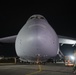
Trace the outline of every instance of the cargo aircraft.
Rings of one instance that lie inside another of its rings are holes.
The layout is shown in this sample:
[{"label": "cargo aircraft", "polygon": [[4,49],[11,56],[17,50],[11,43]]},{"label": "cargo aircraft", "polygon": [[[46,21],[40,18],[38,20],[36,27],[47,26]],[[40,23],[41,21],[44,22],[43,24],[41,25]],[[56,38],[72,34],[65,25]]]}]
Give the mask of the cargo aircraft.
[{"label": "cargo aircraft", "polygon": [[20,59],[20,60],[24,61],[33,62],[37,61],[37,62],[41,61],[44,62],[51,58],[52,57],[56,57],[54,56],[59,55],[63,56],[63,54],[60,50],[59,45],[59,43],[64,44],[72,44],[74,46],[76,44],[76,40],[68,37],[57,35],[57,33],[55,31],[48,22],[45,17],[39,14],[36,14],[31,16],[20,30],[17,35],[10,36],[6,37],[0,38],[0,42],[5,43],[15,43],[15,49],[17,54]]}]

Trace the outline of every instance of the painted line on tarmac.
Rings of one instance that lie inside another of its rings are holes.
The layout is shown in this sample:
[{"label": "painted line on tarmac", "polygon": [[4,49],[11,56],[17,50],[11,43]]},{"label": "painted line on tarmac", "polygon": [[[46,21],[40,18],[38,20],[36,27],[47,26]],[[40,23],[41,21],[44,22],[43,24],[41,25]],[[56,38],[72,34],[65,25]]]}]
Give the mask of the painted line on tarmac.
[{"label": "painted line on tarmac", "polygon": [[42,70],[41,65],[38,65],[39,69],[38,71],[30,73],[31,74],[25,74],[28,75],[32,75],[38,73],[40,73]]}]

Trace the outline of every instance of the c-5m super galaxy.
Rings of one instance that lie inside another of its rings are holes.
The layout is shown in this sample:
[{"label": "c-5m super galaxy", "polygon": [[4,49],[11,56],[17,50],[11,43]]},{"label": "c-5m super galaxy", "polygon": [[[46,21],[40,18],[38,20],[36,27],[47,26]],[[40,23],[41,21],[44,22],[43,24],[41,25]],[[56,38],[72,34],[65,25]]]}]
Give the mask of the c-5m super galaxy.
[{"label": "c-5m super galaxy", "polygon": [[15,49],[18,56],[19,58],[20,56],[20,60],[31,62],[39,61],[38,60],[38,58],[43,62],[47,61],[49,58],[54,57],[58,54],[62,54],[61,50],[60,52],[59,43],[64,44],[74,44],[72,45],[76,44],[76,40],[66,37],[62,36],[58,36],[55,31],[48,22],[45,18],[44,16],[36,14],[37,15],[32,15],[27,21],[23,27],[21,29],[17,35],[7,37],[1,38],[0,37],[0,42],[5,43],[15,43]]}]

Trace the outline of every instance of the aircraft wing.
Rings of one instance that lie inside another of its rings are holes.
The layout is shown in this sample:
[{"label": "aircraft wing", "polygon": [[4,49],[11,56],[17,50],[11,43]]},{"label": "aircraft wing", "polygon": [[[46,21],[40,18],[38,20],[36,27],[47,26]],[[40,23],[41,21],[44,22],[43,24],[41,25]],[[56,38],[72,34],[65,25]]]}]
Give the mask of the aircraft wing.
[{"label": "aircraft wing", "polygon": [[[76,39],[70,37],[62,36],[58,35],[59,41],[59,43],[64,44],[71,44],[75,45],[76,43]],[[17,35],[13,35],[15,36],[10,36],[2,38],[0,38],[0,42],[3,43],[15,43],[15,42]]]},{"label": "aircraft wing", "polygon": [[0,38],[0,43],[15,43],[15,42],[17,35],[13,35],[15,36],[10,36],[2,38]]},{"label": "aircraft wing", "polygon": [[63,36],[58,35],[59,41],[59,43],[66,44],[71,44],[75,45],[76,43],[76,39],[74,38]]},{"label": "aircraft wing", "polygon": [[[76,39],[74,38],[63,36],[58,35],[59,41],[59,43],[64,44],[71,44],[72,46],[76,45]],[[60,49],[59,51],[59,57],[64,59],[64,55],[61,51]]]}]

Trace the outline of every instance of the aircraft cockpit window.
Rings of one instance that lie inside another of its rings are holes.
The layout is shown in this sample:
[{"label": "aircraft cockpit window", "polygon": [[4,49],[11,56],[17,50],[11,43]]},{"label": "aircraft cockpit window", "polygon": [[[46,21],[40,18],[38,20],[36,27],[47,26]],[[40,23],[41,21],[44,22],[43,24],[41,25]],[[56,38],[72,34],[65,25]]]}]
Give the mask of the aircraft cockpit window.
[{"label": "aircraft cockpit window", "polygon": [[38,19],[38,16],[35,17]]},{"label": "aircraft cockpit window", "polygon": [[33,18],[40,19],[44,19],[44,17],[40,16],[33,16],[31,17],[29,18],[31,19],[35,19]]},{"label": "aircraft cockpit window", "polygon": [[44,19],[45,18],[41,16],[37,17],[40,19]]},{"label": "aircraft cockpit window", "polygon": [[40,17],[40,19],[44,19],[44,17]]},{"label": "aircraft cockpit window", "polygon": [[36,17],[34,17],[29,18],[32,19]]}]

